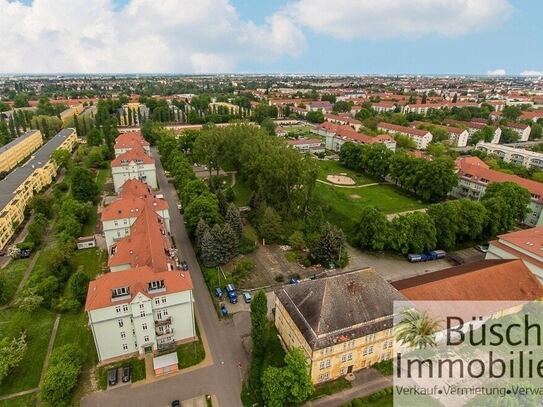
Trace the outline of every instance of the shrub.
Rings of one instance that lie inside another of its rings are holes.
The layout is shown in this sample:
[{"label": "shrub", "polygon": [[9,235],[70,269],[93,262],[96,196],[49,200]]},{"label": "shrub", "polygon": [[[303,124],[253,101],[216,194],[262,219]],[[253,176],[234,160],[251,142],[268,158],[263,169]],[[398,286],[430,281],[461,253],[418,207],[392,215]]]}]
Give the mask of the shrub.
[{"label": "shrub", "polygon": [[77,312],[81,306],[81,304],[77,299],[70,297],[69,298],[63,297],[57,303],[55,307],[55,310],[60,313],[69,312]]},{"label": "shrub", "polygon": [[281,283],[285,281],[285,279],[283,275],[282,274],[277,276],[274,279],[276,282]]},{"label": "shrub", "polygon": [[51,356],[49,366],[45,375],[44,382],[42,388],[42,396],[44,401],[51,406],[65,406],[69,405],[72,392],[77,383],[85,355],[82,351],[73,345],[65,345],[55,350]]}]

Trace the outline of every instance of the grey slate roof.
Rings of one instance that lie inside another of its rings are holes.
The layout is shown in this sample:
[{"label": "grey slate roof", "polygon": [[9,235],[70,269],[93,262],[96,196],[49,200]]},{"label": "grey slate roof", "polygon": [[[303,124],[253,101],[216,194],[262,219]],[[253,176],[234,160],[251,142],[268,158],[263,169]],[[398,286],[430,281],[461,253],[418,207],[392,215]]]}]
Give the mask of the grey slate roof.
[{"label": "grey slate roof", "polygon": [[16,138],[10,142],[0,148],[0,154],[3,153],[24,140],[31,136],[31,135],[37,131],[38,130],[28,130],[22,135]]},{"label": "grey slate roof", "polygon": [[35,151],[29,160],[9,173],[4,179],[0,181],[0,214],[13,197],[13,194],[18,187],[25,182],[28,177],[33,173],[35,169],[40,168],[45,166],[50,157],[52,152],[58,148],[66,139],[70,135],[76,131],[73,129],[62,129],[62,130],[45,143],[42,147]]},{"label": "grey slate roof", "polygon": [[391,328],[393,323],[393,300],[406,301],[405,297],[386,281],[373,269],[368,268],[319,279],[303,282],[299,284],[283,287],[275,292],[278,299],[283,305],[306,340],[313,350],[319,349]]}]

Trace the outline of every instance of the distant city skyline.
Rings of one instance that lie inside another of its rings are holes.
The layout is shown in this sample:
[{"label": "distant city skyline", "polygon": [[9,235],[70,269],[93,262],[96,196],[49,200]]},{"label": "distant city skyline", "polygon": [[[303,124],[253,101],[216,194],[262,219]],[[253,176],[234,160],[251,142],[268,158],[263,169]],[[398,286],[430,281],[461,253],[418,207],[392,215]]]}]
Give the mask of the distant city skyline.
[{"label": "distant city skyline", "polygon": [[543,76],[543,28],[539,21],[543,11],[543,3],[535,0],[415,0],[411,1],[391,0],[339,0],[332,2],[324,0],[286,0],[257,2],[246,0],[182,0],[157,3],[150,0],[98,0],[91,2],[80,0],[0,0],[0,35],[4,40],[0,55],[0,74],[35,73],[47,74],[64,73],[183,73],[368,74],[399,75],[403,74],[446,75]]}]

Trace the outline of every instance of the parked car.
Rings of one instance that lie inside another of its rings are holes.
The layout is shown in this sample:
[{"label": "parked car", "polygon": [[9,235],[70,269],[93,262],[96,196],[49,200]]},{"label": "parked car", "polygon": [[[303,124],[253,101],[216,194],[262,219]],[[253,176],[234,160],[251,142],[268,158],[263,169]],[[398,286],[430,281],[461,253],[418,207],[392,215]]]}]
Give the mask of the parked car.
[{"label": "parked car", "polygon": [[171,402],[171,407],[181,407],[181,404],[179,400],[175,400]]},{"label": "parked car", "polygon": [[223,296],[223,292],[221,288],[220,287],[216,287],[218,288],[215,288],[215,296],[219,298],[222,298]]},{"label": "parked car", "polygon": [[116,385],[118,380],[117,369],[110,369],[108,372],[108,384],[111,386]]},{"label": "parked car", "polygon": [[178,210],[181,210],[182,208],[182,206],[179,202],[177,205]]},{"label": "parked car", "polygon": [[124,366],[122,370],[122,382],[125,383],[130,381],[130,376],[131,378],[130,371],[130,367],[128,366]]},{"label": "parked car", "polygon": [[228,315],[228,311],[224,303],[221,303],[220,307],[221,315],[224,317]]},{"label": "parked car", "polygon": [[252,299],[252,297],[250,293],[248,292],[244,292],[243,295],[244,302],[248,304],[249,303],[251,303]]},{"label": "parked car", "polygon": [[29,258],[31,253],[31,249],[21,249],[20,252],[19,258],[23,259],[25,258]]},{"label": "parked car", "polygon": [[291,279],[290,277],[289,284],[290,284],[294,285],[299,283],[300,281],[300,280],[294,277],[292,277]]},{"label": "parked car", "polygon": [[447,255],[446,251],[440,250],[435,250],[429,252],[418,254],[408,254],[407,258],[409,262],[415,263],[418,262],[423,262],[436,260],[445,258]]},{"label": "parked car", "polygon": [[186,261],[181,261],[180,265],[182,269],[183,270],[187,271],[189,269],[188,265]]},{"label": "parked car", "polygon": [[481,252],[486,253],[487,253],[489,248],[489,244],[487,243],[485,244],[483,244],[475,246],[476,249]]},{"label": "parked car", "polygon": [[227,296],[232,304],[236,304],[238,300],[237,299],[238,296],[237,293],[235,286],[232,284],[228,284],[226,287]]}]

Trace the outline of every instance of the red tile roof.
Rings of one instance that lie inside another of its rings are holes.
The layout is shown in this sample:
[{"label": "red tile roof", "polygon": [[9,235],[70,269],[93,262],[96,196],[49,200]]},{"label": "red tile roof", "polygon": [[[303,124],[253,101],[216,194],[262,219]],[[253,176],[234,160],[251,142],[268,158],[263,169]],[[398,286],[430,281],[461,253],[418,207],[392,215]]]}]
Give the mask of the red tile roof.
[{"label": "red tile roof", "polygon": [[486,163],[477,157],[470,157],[461,157],[456,160],[456,166],[458,170],[458,176],[463,177],[473,182],[477,182],[484,185],[496,182],[513,182],[527,189],[531,194],[538,195],[537,201],[543,204],[543,184],[532,180],[490,169]]},{"label": "red tile roof", "polygon": [[168,270],[168,264],[174,265],[174,260],[168,254],[172,248],[172,244],[166,230],[166,226],[162,222],[162,218],[154,212],[145,207],[130,229],[130,234],[117,242],[111,249],[110,257],[107,265],[111,267],[128,264],[132,267],[144,266],[145,265],[152,267],[156,271],[164,271]]},{"label": "red tile roof", "polygon": [[328,121],[340,121],[350,123],[356,125],[360,125],[363,123],[358,120],[348,116],[331,114],[325,114],[325,119]]},{"label": "red tile roof", "polygon": [[422,275],[391,283],[394,287],[410,300],[415,301],[513,301],[517,300],[524,301],[537,300],[543,298],[543,286],[520,259],[511,260],[485,260]]},{"label": "red tile roof", "polygon": [[510,123],[507,123],[506,127],[512,128],[514,129],[525,130],[525,129],[530,127],[530,126],[525,124],[512,122],[508,122]]},{"label": "red tile roof", "polygon": [[500,242],[504,241],[509,243],[533,254],[540,257],[543,257],[543,226],[540,226],[499,235],[498,238]]},{"label": "red tile roof", "polygon": [[133,148],[136,146],[149,146],[149,144],[142,136],[141,131],[136,131],[134,132],[129,132],[120,134],[116,139],[114,148],[118,149],[123,148]]},{"label": "red tile roof", "polygon": [[543,110],[537,110],[535,111],[527,111],[522,113],[520,117],[521,120],[531,120],[536,119],[543,118]]},{"label": "red tile roof", "polygon": [[328,132],[335,133],[338,137],[351,140],[354,142],[365,144],[371,144],[381,142],[390,141],[394,141],[394,139],[387,135],[382,135],[375,137],[370,136],[357,132],[347,125],[339,125],[332,123],[328,122],[324,122],[317,127],[317,128]]},{"label": "red tile roof", "polygon": [[126,165],[131,162],[141,161],[144,164],[154,164],[155,160],[145,153],[142,146],[137,146],[133,148],[120,155],[111,161],[111,167],[117,167],[121,166]]},{"label": "red tile roof", "polygon": [[426,135],[431,132],[425,130],[421,130],[414,128],[402,126],[384,122],[380,122],[377,127],[380,128],[390,131],[399,133],[403,133],[410,134],[415,136],[422,137]]},{"label": "red tile roof", "polygon": [[[99,276],[94,280],[89,283],[85,307],[85,311],[89,311],[121,304],[128,303],[140,292],[151,298],[157,296],[190,290],[194,287],[191,278],[189,271],[178,272],[174,271],[154,272],[149,266],[143,266],[117,272],[112,272]],[[112,302],[112,290],[121,287],[129,287],[129,294],[126,299],[116,301]],[[147,292],[149,282],[164,280],[165,291]]]}]

